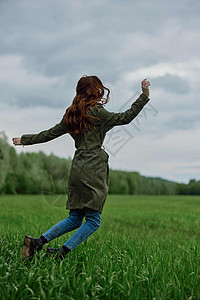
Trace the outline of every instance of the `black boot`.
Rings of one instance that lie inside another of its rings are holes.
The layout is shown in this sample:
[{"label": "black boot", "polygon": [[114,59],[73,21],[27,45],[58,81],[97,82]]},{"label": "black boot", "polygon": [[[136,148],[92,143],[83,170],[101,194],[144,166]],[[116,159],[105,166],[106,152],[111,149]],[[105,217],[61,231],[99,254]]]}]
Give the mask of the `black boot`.
[{"label": "black boot", "polygon": [[[48,257],[52,256],[53,254],[54,259],[57,260],[62,260],[64,259],[66,254],[71,251],[70,249],[63,245],[62,248],[47,248]],[[55,257],[54,255],[55,253]]]},{"label": "black boot", "polygon": [[35,238],[37,239],[30,237],[32,236],[25,236],[24,240],[24,244],[21,255],[22,256],[22,260],[23,262],[29,260],[27,261],[31,261],[32,260],[35,253],[35,249],[38,253],[38,251],[42,250],[43,245],[48,242],[42,235],[40,238]]}]

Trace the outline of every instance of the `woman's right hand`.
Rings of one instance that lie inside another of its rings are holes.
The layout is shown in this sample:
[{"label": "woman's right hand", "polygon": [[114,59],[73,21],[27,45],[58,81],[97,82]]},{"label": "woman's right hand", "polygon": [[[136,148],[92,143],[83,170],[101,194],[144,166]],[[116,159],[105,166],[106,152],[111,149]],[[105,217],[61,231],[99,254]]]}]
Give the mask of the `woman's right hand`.
[{"label": "woman's right hand", "polygon": [[145,79],[141,82],[141,87],[144,94],[148,97],[149,97],[149,90],[150,82]]},{"label": "woman's right hand", "polygon": [[13,143],[15,146],[20,145],[24,145],[22,144],[21,143],[21,138],[19,137],[14,137],[16,138],[12,138]]}]

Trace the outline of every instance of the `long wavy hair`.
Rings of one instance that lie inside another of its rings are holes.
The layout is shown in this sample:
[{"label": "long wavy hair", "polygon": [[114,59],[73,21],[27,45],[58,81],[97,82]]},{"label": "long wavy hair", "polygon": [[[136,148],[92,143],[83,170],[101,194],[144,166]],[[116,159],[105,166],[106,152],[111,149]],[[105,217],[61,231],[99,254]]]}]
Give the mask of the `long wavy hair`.
[{"label": "long wavy hair", "polygon": [[[95,129],[95,126],[91,119],[92,118],[98,119],[100,122],[99,118],[92,116],[88,116],[87,112],[90,107],[95,105],[99,103],[106,104],[109,100],[110,90],[103,85],[100,79],[96,76],[91,76],[83,75],[79,80],[76,87],[76,95],[73,100],[72,105],[66,109],[65,117],[65,121],[67,125],[69,134],[77,134],[77,135],[81,133],[88,127],[90,130]],[[105,90],[107,90],[107,97],[103,98]],[[101,100],[103,99],[106,101]]]}]

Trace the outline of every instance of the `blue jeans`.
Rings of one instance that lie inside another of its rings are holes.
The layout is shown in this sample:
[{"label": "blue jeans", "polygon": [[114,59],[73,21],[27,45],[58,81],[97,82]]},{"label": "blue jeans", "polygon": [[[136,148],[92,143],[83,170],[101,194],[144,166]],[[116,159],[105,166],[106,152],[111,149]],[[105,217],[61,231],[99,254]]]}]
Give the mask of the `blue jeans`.
[{"label": "blue jeans", "polygon": [[[71,250],[75,248],[77,246],[93,233],[100,227],[101,221],[101,213],[98,211],[85,207],[81,209],[71,209],[69,213],[69,216],[55,225],[42,235],[45,237],[48,242],[66,233],[75,229],[77,229],[77,231],[64,243],[64,247],[65,246]],[[86,223],[82,224],[84,216],[85,216]]]}]

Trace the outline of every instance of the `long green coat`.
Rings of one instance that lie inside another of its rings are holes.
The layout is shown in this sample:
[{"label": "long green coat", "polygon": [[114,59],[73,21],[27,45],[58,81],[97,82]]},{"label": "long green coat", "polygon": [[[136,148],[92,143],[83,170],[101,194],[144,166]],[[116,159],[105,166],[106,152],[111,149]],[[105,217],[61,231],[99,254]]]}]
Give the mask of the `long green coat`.
[{"label": "long green coat", "polygon": [[[95,106],[89,108],[89,115],[97,117],[101,120],[99,121],[94,118],[92,120],[96,128],[92,130],[87,128],[86,131],[78,136],[72,134],[72,137],[75,141],[75,146],[76,148],[71,167],[68,179],[68,198],[66,206],[66,209],[82,209],[84,206],[99,211],[101,214],[105,203],[108,191],[109,169],[108,161],[109,157],[108,153],[101,148],[103,142],[106,134],[110,130],[115,126],[128,124],[135,118],[150,99],[143,93],[138,98],[131,106],[131,108],[121,113],[108,112],[103,106],[103,104],[98,104]],[[67,126],[63,115],[62,120],[52,128],[43,131],[37,134],[26,134],[21,136],[21,144],[28,145],[47,142],[60,136],[67,133]]]}]

